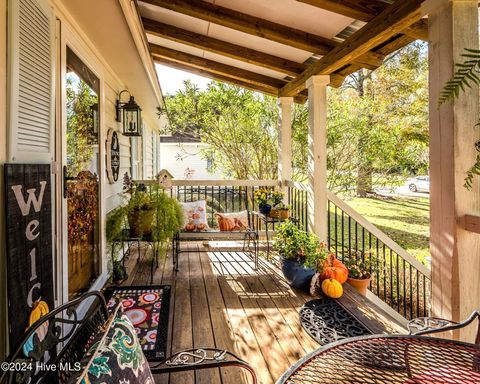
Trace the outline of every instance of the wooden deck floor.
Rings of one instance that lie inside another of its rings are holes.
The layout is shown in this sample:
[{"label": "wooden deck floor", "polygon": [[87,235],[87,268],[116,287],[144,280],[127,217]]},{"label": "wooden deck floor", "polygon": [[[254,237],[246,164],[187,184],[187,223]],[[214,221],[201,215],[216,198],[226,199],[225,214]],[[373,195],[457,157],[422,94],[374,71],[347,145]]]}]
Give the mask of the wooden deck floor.
[{"label": "wooden deck floor", "polygon": [[[313,298],[303,293],[292,290],[279,275],[275,267],[262,260],[256,271],[252,261],[244,252],[211,250],[198,243],[186,243],[189,252],[180,254],[179,271],[174,273],[171,258],[166,259],[155,272],[153,284],[168,284],[172,286],[169,329],[169,353],[182,349],[205,346],[214,346],[232,351],[251,364],[256,371],[259,383],[268,384],[274,383],[287,368],[303,356],[320,346],[300,327],[299,310],[304,303]],[[162,384],[239,384],[248,382],[238,368],[230,368],[178,373],[156,377],[156,382]],[[127,261],[130,275],[124,285],[143,285],[150,283],[150,263],[144,262],[136,263],[136,256]],[[367,308],[366,315],[373,319],[380,318],[394,331],[397,326],[389,317]],[[353,308],[362,304],[346,298],[348,305]]]}]

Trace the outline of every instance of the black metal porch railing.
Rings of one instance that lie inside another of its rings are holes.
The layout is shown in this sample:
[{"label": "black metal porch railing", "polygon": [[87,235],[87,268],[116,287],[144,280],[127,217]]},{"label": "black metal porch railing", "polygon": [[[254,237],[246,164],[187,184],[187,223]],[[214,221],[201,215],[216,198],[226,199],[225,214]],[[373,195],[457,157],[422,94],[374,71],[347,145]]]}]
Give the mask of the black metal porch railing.
[{"label": "black metal porch railing", "polygon": [[308,194],[306,189],[304,185],[299,183],[288,182],[286,186],[286,192],[287,202],[290,207],[291,216],[295,218],[299,228],[304,230],[308,230]]},{"label": "black metal porch railing", "polygon": [[[327,242],[337,258],[344,262],[350,257],[358,262],[365,261],[372,266],[372,279],[369,287],[372,292],[397,312],[407,319],[429,315],[429,305],[431,281],[429,269],[409,254],[389,237],[373,225],[348,205],[332,193],[328,191],[328,214],[327,218],[328,232]],[[292,216],[296,218],[301,227],[308,230],[308,198],[306,185],[298,183],[287,182],[287,197],[292,210]]]},{"label": "black metal porch railing", "polygon": [[338,259],[344,261],[348,258],[353,258],[357,261],[365,261],[371,266],[372,278],[370,285],[370,291],[407,319],[429,315],[430,279],[430,272],[428,268],[412,256],[386,235],[332,193],[329,193],[328,206],[328,242]]},{"label": "black metal porch railing", "polygon": [[[346,261],[349,257],[359,261],[367,261],[374,266],[370,286],[371,292],[401,315],[408,319],[429,315],[430,284],[431,285],[429,269],[409,254],[389,237],[373,225],[335,195],[328,191],[328,211],[327,224],[329,228],[327,242],[339,260]],[[208,224],[213,228],[218,227],[214,212],[235,212],[247,209],[251,211],[258,210],[258,206],[254,201],[254,190],[261,188],[280,188],[279,182],[275,180],[252,181],[242,180],[177,180],[171,189],[171,194],[181,202],[186,202],[205,199],[207,203]],[[291,215],[302,230],[308,230],[308,194],[306,185],[298,183],[288,182],[281,187],[285,188],[287,201],[291,208]],[[259,231],[264,229],[258,219],[251,223]],[[146,184],[154,183],[149,180]]]},{"label": "black metal porch railing", "polygon": [[[277,182],[272,180],[256,181],[200,181],[177,181],[171,190],[171,194],[176,197],[179,202],[188,202],[198,200],[206,200],[208,224],[213,228],[217,227],[217,221],[215,217],[215,212],[224,213],[236,212],[246,210],[251,211],[258,210],[258,206],[254,200],[254,191],[260,188],[276,188]],[[252,225],[261,225],[258,223],[252,223]]]}]

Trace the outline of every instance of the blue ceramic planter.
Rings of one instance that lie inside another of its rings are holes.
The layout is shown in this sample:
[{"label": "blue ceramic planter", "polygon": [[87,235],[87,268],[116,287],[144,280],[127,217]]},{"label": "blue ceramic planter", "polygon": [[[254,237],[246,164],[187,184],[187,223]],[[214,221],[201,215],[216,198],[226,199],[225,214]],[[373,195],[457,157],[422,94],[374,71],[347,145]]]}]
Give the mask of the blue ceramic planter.
[{"label": "blue ceramic planter", "polygon": [[304,290],[308,290],[312,278],[315,273],[314,269],[306,267],[301,263],[297,261],[281,258],[281,265],[284,276],[291,287]]},{"label": "blue ceramic planter", "polygon": [[268,216],[271,210],[272,206],[268,204],[260,204],[259,207],[259,212],[265,215],[266,216]]}]

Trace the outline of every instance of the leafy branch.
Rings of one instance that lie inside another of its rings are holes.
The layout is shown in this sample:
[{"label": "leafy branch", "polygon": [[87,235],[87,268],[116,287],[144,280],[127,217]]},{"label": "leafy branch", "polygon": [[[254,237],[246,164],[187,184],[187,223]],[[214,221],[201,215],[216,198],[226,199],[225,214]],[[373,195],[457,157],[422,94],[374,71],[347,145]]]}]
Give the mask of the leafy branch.
[{"label": "leafy branch", "polygon": [[[460,56],[467,59],[465,62],[456,64],[457,69],[454,74],[451,80],[447,82],[441,92],[438,102],[438,106],[439,106],[448,101],[453,100],[459,97],[460,91],[465,92],[467,88],[480,84],[480,79],[478,75],[480,68],[480,50],[465,48],[465,53]],[[467,172],[464,181],[464,186],[467,190],[471,190],[473,186],[473,178],[480,175],[480,155],[477,155],[474,163]],[[480,120],[476,125],[476,126],[480,126]]]}]

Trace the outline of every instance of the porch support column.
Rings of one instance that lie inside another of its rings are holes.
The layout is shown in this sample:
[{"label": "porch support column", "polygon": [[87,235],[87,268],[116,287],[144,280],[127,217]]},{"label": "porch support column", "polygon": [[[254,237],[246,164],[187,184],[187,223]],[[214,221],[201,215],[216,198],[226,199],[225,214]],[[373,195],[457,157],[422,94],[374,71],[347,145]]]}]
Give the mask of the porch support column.
[{"label": "porch support column", "polygon": [[327,169],[327,118],[327,107],[326,88],[330,81],[330,76],[326,75],[316,75],[307,80],[306,85],[308,89],[309,127],[309,135],[308,139],[309,143],[308,170],[309,183],[308,190],[308,218],[309,230],[318,235],[322,241],[326,241],[328,232],[327,225],[327,189],[326,185]]},{"label": "porch support column", "polygon": [[278,179],[281,183],[282,189],[285,193],[285,181],[291,181],[292,177],[292,128],[293,106],[293,97],[279,97],[278,100],[279,115],[278,126],[279,140],[278,163]]},{"label": "porch support column", "polygon": [[[474,179],[473,189],[469,191],[463,187],[466,172],[474,162],[477,154],[473,144],[480,138],[480,129],[475,127],[478,117],[479,88],[466,89],[456,101],[443,104],[439,109],[437,102],[440,92],[444,85],[453,75],[455,63],[464,61],[460,57],[465,48],[478,49],[478,2],[474,0],[427,0],[422,7],[422,12],[429,15],[429,81],[430,105],[429,109],[430,139],[430,220],[431,228],[430,245],[432,273],[432,294],[431,301],[433,315],[457,321],[466,318],[472,311],[480,306],[480,235],[465,230],[462,223],[465,214],[480,215],[480,185],[478,175]],[[474,341],[474,326],[456,336]]]}]

